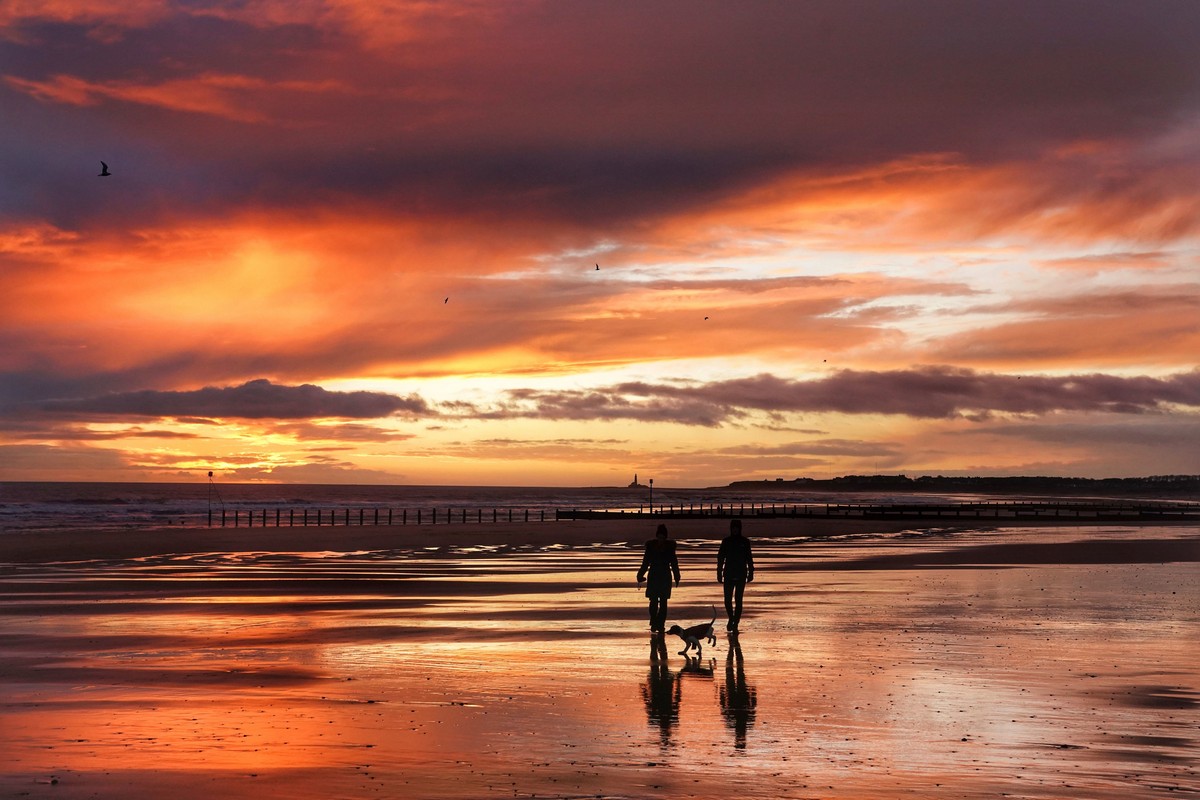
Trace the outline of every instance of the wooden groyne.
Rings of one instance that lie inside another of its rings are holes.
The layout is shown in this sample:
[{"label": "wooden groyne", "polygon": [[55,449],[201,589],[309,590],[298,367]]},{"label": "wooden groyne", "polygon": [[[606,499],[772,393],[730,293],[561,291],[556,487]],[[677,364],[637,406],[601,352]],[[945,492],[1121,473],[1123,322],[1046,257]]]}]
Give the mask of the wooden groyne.
[{"label": "wooden groyne", "polygon": [[210,510],[207,517],[207,527],[282,527],[423,525],[516,522],[530,523],[556,520],[554,508],[498,508],[486,509],[449,508],[399,509],[373,506],[350,508],[270,508],[252,509],[222,508]]},{"label": "wooden groyne", "polygon": [[1001,521],[1126,522],[1143,524],[1157,522],[1200,522],[1200,503],[1137,501],[1111,501],[989,501],[933,504],[921,503],[848,503],[792,504],[762,503],[668,505],[640,508],[636,511],[604,509],[558,510],[558,519],[611,519],[615,517],[728,518],[737,517],[843,519],[938,522]]},{"label": "wooden groyne", "polygon": [[748,518],[794,518],[905,521],[932,523],[1003,522],[1071,522],[1119,523],[1192,522],[1200,524],[1200,503],[1157,501],[1032,500],[1028,501],[989,501],[946,503],[702,503],[647,505],[621,508],[568,509],[549,507],[525,508],[450,508],[398,509],[385,507],[212,509],[208,512],[207,527],[252,527],[375,526],[512,523],[538,523],[566,520]]}]

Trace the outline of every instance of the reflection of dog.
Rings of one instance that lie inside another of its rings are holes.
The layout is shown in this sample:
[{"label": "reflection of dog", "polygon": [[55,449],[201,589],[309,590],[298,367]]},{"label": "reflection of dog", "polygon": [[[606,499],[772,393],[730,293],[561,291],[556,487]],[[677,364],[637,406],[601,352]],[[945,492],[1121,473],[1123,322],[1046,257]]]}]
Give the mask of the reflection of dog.
[{"label": "reflection of dog", "polygon": [[685,649],[678,654],[686,656],[691,648],[695,647],[697,659],[702,653],[701,639],[706,639],[711,645],[715,646],[717,642],[713,626],[716,614],[714,605],[713,610],[713,618],[710,622],[696,625],[683,629],[678,625],[673,625],[668,629],[667,633],[679,636],[685,643]]},{"label": "reflection of dog", "polygon": [[679,669],[678,676],[681,678],[685,676],[703,679],[714,679],[715,659],[710,657],[706,663],[702,663],[701,658],[688,656],[685,660],[685,665]]}]

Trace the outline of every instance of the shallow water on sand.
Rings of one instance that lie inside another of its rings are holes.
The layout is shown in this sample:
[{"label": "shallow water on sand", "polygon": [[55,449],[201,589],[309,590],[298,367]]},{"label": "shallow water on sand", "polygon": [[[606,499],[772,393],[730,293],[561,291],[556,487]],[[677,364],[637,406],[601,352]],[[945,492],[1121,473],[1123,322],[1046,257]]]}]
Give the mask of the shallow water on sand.
[{"label": "shallow water on sand", "polygon": [[[683,584],[672,599],[672,621],[705,621],[718,605],[718,644],[687,660],[673,637],[660,650],[644,631],[644,598],[632,579],[639,554],[618,546],[479,552],[472,548],[350,553],[219,554],[7,567],[0,570],[0,796],[353,797],[537,797],[1054,798],[1180,797],[1200,795],[1200,675],[1195,646],[1200,630],[1200,566],[1195,559],[1104,564],[1102,545],[1130,539],[1195,540],[1195,529],[1075,530],[853,539],[836,543],[757,542],[758,579],[747,589],[747,614],[736,642],[724,635],[719,588],[712,579],[715,542],[682,542]],[[1081,541],[1072,558],[1029,558],[1025,546]]]}]

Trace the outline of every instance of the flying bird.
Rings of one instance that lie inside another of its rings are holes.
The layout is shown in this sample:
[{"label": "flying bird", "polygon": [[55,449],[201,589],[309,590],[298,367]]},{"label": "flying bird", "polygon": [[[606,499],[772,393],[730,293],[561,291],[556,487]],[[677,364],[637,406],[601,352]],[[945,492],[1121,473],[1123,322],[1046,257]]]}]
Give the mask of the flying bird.
[{"label": "flying bird", "polygon": [[106,177],[111,175],[108,166],[105,162],[101,161],[102,172],[97,175],[100,177]]},{"label": "flying bird", "polygon": [[447,304],[449,299],[449,297],[446,297],[444,300],[444,304]]},{"label": "flying bird", "polygon": [[598,263],[595,266],[595,268],[597,271],[600,270]]}]

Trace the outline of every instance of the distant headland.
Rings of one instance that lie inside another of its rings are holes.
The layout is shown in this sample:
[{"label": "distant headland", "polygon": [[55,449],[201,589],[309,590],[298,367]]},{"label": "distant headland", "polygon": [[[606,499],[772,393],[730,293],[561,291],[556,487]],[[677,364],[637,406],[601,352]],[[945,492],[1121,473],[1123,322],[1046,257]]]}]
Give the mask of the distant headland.
[{"label": "distant headland", "polygon": [[744,480],[731,482],[727,488],[743,490],[782,490],[840,492],[878,492],[883,491],[906,492],[1051,495],[1104,495],[1200,497],[1200,475],[1171,475],[1097,479],[1070,477],[1039,476],[959,477],[925,475],[914,478],[900,475],[850,475],[827,479],[797,478],[789,481],[784,479]]}]

